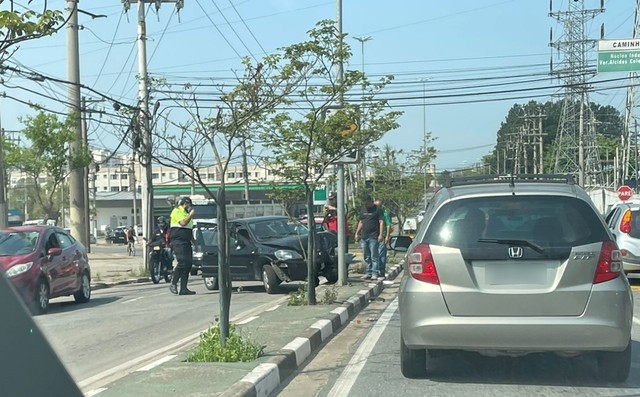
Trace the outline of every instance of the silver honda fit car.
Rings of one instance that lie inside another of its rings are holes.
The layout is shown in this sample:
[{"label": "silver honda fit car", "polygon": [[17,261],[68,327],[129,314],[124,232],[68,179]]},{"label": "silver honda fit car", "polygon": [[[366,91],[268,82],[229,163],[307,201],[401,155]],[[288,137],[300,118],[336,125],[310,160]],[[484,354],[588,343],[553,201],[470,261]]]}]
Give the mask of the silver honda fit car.
[{"label": "silver honda fit car", "polygon": [[622,269],[620,252],[612,236],[588,196],[568,175],[528,175],[515,177],[484,177],[448,180],[429,202],[424,219],[406,254],[406,270],[399,289],[399,307],[401,322],[401,370],[405,377],[424,377],[430,353],[452,349],[475,351],[482,354],[519,356],[534,352],[555,352],[566,356],[592,352],[597,356],[599,373],[604,380],[621,382],[627,379],[631,362],[630,334],[632,325],[633,303],[631,289]]}]

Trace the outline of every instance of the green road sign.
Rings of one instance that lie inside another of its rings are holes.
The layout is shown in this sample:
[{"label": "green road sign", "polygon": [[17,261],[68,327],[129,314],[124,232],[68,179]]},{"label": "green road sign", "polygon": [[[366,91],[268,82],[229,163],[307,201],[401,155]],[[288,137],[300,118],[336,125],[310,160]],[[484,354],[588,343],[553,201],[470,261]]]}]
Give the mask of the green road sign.
[{"label": "green road sign", "polygon": [[626,39],[622,40],[598,40],[598,46],[597,73],[607,72],[631,72],[640,71],[640,40],[636,39]]}]

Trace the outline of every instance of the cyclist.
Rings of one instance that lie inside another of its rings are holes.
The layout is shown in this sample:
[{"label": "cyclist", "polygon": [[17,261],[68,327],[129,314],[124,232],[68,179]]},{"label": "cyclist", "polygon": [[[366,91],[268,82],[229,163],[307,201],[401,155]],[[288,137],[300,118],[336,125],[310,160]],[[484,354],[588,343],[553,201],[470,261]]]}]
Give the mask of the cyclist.
[{"label": "cyclist", "polygon": [[127,245],[127,249],[130,255],[135,252],[135,249],[134,244],[136,239],[135,236],[135,232],[133,226],[129,226],[131,227],[125,232],[125,234]]}]

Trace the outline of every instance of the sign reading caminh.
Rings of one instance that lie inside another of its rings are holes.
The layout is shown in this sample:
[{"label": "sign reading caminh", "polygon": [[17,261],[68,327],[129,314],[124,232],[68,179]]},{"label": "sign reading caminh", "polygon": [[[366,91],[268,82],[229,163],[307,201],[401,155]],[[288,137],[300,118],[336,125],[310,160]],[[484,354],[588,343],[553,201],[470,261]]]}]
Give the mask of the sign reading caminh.
[{"label": "sign reading caminh", "polygon": [[640,39],[623,39],[619,40],[598,40],[598,51],[597,72],[629,72],[640,71]]}]

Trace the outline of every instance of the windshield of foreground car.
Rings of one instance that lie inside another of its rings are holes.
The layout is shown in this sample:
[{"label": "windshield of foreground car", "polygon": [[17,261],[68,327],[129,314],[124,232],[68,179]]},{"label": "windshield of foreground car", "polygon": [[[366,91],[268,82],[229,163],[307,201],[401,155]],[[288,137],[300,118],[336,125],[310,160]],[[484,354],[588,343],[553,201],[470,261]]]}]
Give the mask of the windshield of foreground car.
[{"label": "windshield of foreground car", "polygon": [[39,232],[31,231],[33,232],[25,232],[3,233],[0,236],[0,256],[24,255],[33,252],[37,246]]},{"label": "windshield of foreground car", "polygon": [[285,219],[273,219],[271,220],[267,220],[250,223],[249,226],[255,235],[257,240],[262,241],[281,238],[296,235],[308,235],[308,230],[306,226],[298,222]]}]

